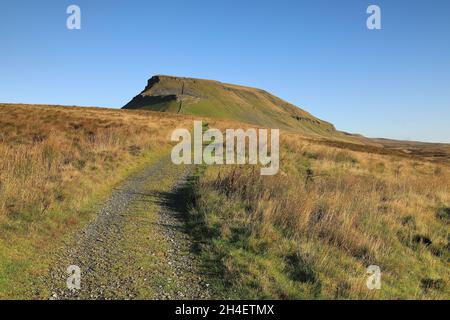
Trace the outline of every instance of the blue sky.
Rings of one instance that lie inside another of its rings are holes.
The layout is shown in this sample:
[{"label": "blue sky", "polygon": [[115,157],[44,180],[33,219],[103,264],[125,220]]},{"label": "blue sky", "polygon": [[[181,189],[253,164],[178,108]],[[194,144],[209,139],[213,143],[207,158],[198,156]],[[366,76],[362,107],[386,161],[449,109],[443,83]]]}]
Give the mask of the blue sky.
[{"label": "blue sky", "polygon": [[[121,107],[143,89],[148,78],[155,74],[165,74],[212,79],[262,88],[336,125],[338,129],[374,137],[450,142],[450,0],[425,1],[305,0],[282,1],[246,0],[190,0],[138,1],[76,0],[32,1],[16,0],[0,2],[0,102],[40,103],[116,107]],[[382,30],[367,30],[366,25],[366,10],[369,4],[379,4],[382,14]],[[66,29],[66,8],[71,4],[79,5],[82,13],[82,30]]]}]

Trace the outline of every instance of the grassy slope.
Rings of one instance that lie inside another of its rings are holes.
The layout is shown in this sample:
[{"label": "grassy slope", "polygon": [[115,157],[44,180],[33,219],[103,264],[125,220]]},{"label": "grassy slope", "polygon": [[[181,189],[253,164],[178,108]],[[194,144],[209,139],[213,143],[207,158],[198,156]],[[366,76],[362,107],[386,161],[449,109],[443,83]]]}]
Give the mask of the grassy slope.
[{"label": "grassy slope", "polygon": [[[216,275],[213,288],[227,298],[249,298],[302,299],[307,298],[340,299],[448,299],[450,295],[449,249],[450,197],[450,168],[446,165],[385,155],[349,151],[304,141],[295,135],[282,137],[281,173],[273,177],[260,177],[259,170],[246,166],[220,166],[204,167],[194,184],[195,204],[191,216],[191,227],[200,242],[204,243],[202,253],[205,261]],[[372,264],[380,266],[382,273],[382,289],[371,291],[366,288],[366,267]]]},{"label": "grassy slope", "polygon": [[[196,199],[191,218],[192,227],[203,246],[204,261],[218,276],[212,284],[226,297],[284,298],[449,298],[449,278],[448,263],[449,255],[450,173],[447,165],[400,157],[395,154],[375,154],[372,149],[351,151],[319,144],[300,135],[283,132],[282,137],[281,171],[278,176],[261,178],[254,167],[209,167],[199,178],[194,190]],[[29,297],[36,293],[29,292],[31,279],[46,271],[54,247],[93,216],[96,206],[120,180],[141,166],[158,158],[167,148],[170,131],[176,127],[191,128],[193,118],[148,112],[66,107],[0,105],[0,298]],[[365,268],[370,264],[378,264],[382,269],[383,288],[379,293],[365,289]],[[243,124],[209,119],[210,127],[226,128],[243,127]],[[431,246],[424,243],[425,239],[432,240]]]},{"label": "grassy slope", "polygon": [[46,272],[53,251],[66,236],[77,230],[95,214],[98,203],[109,194],[110,189],[134,171],[165,154],[169,151],[168,137],[171,129],[177,125],[190,126],[190,121],[165,115],[102,109],[66,107],[15,105],[0,105],[0,298],[20,298],[38,296],[43,293],[29,291],[36,276]]},{"label": "grassy slope", "polygon": [[[310,134],[333,135],[340,135],[331,124],[316,118],[308,113],[262,90],[252,88],[221,83],[216,81],[164,76],[156,76],[149,80],[149,84],[145,90],[123,108],[130,109],[140,108],[157,111],[178,112],[184,114],[233,120],[255,124],[261,126],[291,130]],[[167,101],[161,102],[154,97],[170,97]]]}]

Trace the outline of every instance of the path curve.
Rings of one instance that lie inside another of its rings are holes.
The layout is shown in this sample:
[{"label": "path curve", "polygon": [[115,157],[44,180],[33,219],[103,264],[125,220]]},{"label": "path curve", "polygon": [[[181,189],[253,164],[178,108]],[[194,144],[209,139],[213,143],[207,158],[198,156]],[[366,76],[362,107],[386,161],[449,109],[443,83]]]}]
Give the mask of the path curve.
[{"label": "path curve", "polygon": [[[43,280],[52,293],[50,299],[208,299],[213,296],[198,257],[193,251],[195,244],[185,228],[186,190],[186,181],[191,168],[173,165],[169,157],[165,156],[155,163],[128,178],[114,191],[100,209],[95,219],[56,252],[54,266]],[[81,289],[73,291],[67,289],[67,268],[70,264],[81,268]]]}]

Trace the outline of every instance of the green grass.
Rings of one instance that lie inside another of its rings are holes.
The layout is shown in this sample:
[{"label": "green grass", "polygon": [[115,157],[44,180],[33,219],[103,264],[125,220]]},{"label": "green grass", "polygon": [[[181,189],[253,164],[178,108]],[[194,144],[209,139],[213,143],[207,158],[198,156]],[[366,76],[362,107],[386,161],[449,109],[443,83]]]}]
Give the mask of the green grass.
[{"label": "green grass", "polygon": [[[128,109],[146,109],[156,111],[179,112],[179,102],[176,97],[183,101],[181,110],[182,114],[201,116],[239,121],[266,127],[282,129],[305,133],[323,135],[340,135],[332,125],[315,117],[301,109],[266,92],[261,90],[247,87],[225,84],[215,81],[196,79],[161,76],[155,76],[156,81],[149,86],[137,97],[124,107]],[[173,96],[172,100],[166,101],[161,103],[153,98],[160,96]],[[183,95],[181,93],[183,87]]]},{"label": "green grass", "polygon": [[[167,147],[159,150],[154,150],[140,157],[126,166],[115,170],[113,178],[103,184],[99,184],[89,197],[85,199],[71,210],[65,207],[64,212],[57,208],[50,211],[39,221],[25,227],[21,219],[16,226],[9,224],[11,237],[0,239],[0,299],[26,299],[35,298],[44,299],[50,296],[48,289],[39,281],[39,277],[46,273],[53,261],[54,253],[64,241],[71,238],[74,232],[79,230],[95,217],[98,207],[109,195],[114,187],[119,184],[127,177],[146,166],[155,162],[168,152]],[[32,228],[32,237],[28,237],[31,233],[29,228]]]},{"label": "green grass", "polygon": [[[203,261],[213,275],[211,282],[215,291],[223,298],[242,299],[445,299],[449,297],[448,240],[448,180],[449,168],[433,163],[417,163],[407,160],[307,144],[293,138],[282,143],[281,157],[282,161],[281,174],[273,177],[259,177],[258,171],[246,166],[202,166],[192,180],[192,206],[189,217],[189,227],[200,244],[199,249]],[[366,268],[372,264],[379,265],[382,272],[382,290],[370,290],[366,287],[367,275]],[[417,242],[418,237],[432,241],[430,245]],[[403,171],[399,174],[396,169],[400,162]],[[313,177],[306,183],[309,170]],[[436,168],[441,168],[435,176]]]},{"label": "green grass", "polygon": [[93,108],[85,108],[62,106],[0,104],[0,125],[2,129],[0,143],[0,299],[29,298],[46,298],[45,288],[36,283],[40,276],[46,273],[58,248],[96,214],[102,201],[109,195],[112,188],[129,175],[164,154],[170,153],[171,144],[168,138],[174,127],[191,125],[191,120],[168,114]]},{"label": "green grass", "polygon": [[[199,250],[206,269],[210,271],[212,285],[219,298],[230,299],[291,299],[320,298],[320,291],[314,281],[314,274],[306,263],[299,268],[294,263],[298,256],[291,241],[283,241],[278,243],[277,250],[270,250],[266,239],[255,237],[245,219],[236,219],[235,213],[246,209],[244,202],[230,201],[222,192],[210,192],[205,194],[200,188],[199,183],[200,178],[207,167],[202,165],[191,179],[192,201],[195,205],[191,209],[188,222],[188,226],[197,241],[201,244]],[[271,232],[280,233],[275,228]],[[301,278],[301,282],[295,281]]]}]

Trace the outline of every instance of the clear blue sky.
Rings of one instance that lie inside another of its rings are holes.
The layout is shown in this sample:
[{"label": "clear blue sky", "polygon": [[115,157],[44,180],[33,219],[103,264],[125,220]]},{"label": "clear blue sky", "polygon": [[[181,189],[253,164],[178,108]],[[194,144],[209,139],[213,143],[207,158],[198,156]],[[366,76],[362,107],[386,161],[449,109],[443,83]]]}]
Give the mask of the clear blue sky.
[{"label": "clear blue sky", "polygon": [[[450,142],[450,0],[417,1],[311,0],[273,1],[255,0],[192,0],[136,1],[76,0],[32,1],[17,0],[0,2],[0,102],[39,103],[120,107],[143,89],[148,78],[156,73],[212,79],[262,88],[307,110],[317,116],[335,124],[338,129],[374,137]],[[382,11],[382,30],[372,32],[366,28],[366,9],[369,4],[378,4]],[[71,4],[80,5],[82,13],[82,31],[66,30],[66,7]]]}]

